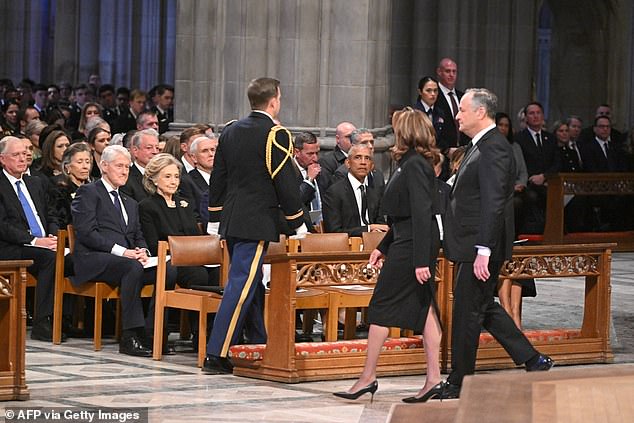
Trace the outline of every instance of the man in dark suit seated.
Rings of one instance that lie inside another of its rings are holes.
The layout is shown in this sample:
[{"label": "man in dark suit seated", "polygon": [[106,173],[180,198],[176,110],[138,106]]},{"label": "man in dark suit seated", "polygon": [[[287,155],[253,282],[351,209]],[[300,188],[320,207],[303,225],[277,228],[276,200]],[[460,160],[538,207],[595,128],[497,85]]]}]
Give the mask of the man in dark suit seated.
[{"label": "man in dark suit seated", "polygon": [[55,255],[58,225],[53,209],[48,209],[48,200],[46,184],[41,178],[23,175],[27,168],[27,150],[23,141],[11,135],[0,140],[0,162],[2,166],[0,173],[0,260],[12,260],[31,259],[34,263],[27,270],[37,277],[36,293],[35,318],[31,335],[32,339],[52,342],[52,322],[55,267]]},{"label": "man in dark suit seated", "polygon": [[335,172],[339,166],[343,165],[347,157],[351,145],[350,135],[356,128],[351,122],[342,122],[337,125],[335,135],[336,146],[333,151],[319,158],[319,163],[322,169],[321,172],[326,179],[327,183],[323,185],[327,189],[330,183],[334,182],[333,178]]},{"label": "man in dark suit seated", "polygon": [[144,188],[142,183],[145,166],[155,155],[159,153],[158,142],[158,133],[152,129],[145,129],[134,134],[131,141],[130,150],[134,162],[130,168],[129,175],[125,184],[121,187],[121,191],[139,202],[146,198],[148,194]]},{"label": "man in dark suit seated", "polygon": [[515,140],[521,147],[529,177],[524,199],[527,209],[524,221],[519,223],[522,230],[531,233],[542,233],[544,228],[546,203],[546,175],[559,172],[560,156],[555,138],[552,134],[543,130],[544,122],[544,115],[543,106],[537,102],[532,102],[525,107],[527,127],[515,135]]},{"label": "man in dark suit seated", "polygon": [[[372,133],[368,129],[360,128],[355,130],[351,133],[350,138],[352,145],[367,145],[371,148],[372,157],[374,153],[374,138]],[[373,164],[368,175],[368,186],[379,189],[382,192],[385,186],[385,181],[382,172],[374,168]],[[347,177],[348,167],[343,163],[342,165],[338,167],[334,174],[332,181],[332,183]]]},{"label": "man in dark suit seated", "polygon": [[[151,356],[151,350],[144,343],[146,336],[145,329],[150,334],[154,323],[154,300],[150,302],[147,320],[144,315],[140,292],[144,284],[152,284],[156,278],[156,267],[144,269],[144,265],[148,262],[149,252],[141,230],[137,202],[119,190],[127,180],[130,169],[130,154],[123,146],[112,145],[103,150],[101,164],[102,178],[96,182],[81,186],[77,191],[71,207],[76,237],[74,255],[74,265],[75,275],[72,279],[73,283],[80,284],[92,281],[103,281],[120,287],[120,295],[123,333],[120,342],[119,353],[137,356]],[[168,265],[166,280],[166,286],[173,286],[176,276],[174,269]]]},{"label": "man in dark suit seated", "polygon": [[365,144],[351,146],[345,164],[349,171],[345,179],[340,180],[331,185],[324,196],[323,209],[325,232],[345,232],[352,236],[361,236],[362,232],[380,231],[385,233],[389,228],[385,223],[385,218],[379,214],[380,204],[383,192],[382,188],[369,187],[367,177],[373,164],[372,152],[371,148]]},{"label": "man in dark suit seated", "polygon": [[[294,162],[296,166],[300,196],[304,209],[304,213],[305,222],[310,229],[311,225],[316,225],[321,222],[322,198],[326,190],[326,186],[325,182],[327,178],[321,174],[321,166],[318,161],[319,157],[320,145],[318,140],[314,134],[310,132],[302,132],[295,137],[294,144]],[[312,217],[307,217],[309,211],[314,212]]]},{"label": "man in dark suit seated", "polygon": [[[622,143],[616,142],[611,135],[611,122],[609,117],[605,116],[596,117],[593,124],[594,138],[583,143],[579,147],[585,171],[590,172],[627,172],[626,154],[621,147]],[[632,228],[627,219],[631,214],[631,200],[625,196],[597,196],[588,198],[590,205],[590,225],[593,230],[603,231],[610,230],[623,230]]]},{"label": "man in dark suit seated", "polygon": [[188,174],[193,183],[196,188],[193,193],[193,198],[200,215],[200,220],[206,228],[209,219],[208,206],[209,183],[213,167],[215,153],[218,142],[217,138],[209,138],[206,136],[199,136],[193,140],[189,148],[189,153],[195,158],[196,168],[190,171]]}]

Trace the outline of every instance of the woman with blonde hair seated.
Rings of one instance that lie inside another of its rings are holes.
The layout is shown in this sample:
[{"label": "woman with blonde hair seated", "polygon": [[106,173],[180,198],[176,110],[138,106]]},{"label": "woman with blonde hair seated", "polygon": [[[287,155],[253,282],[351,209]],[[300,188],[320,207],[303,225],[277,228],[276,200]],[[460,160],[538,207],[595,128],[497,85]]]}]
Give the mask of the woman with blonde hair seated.
[{"label": "woman with blonde hair seated", "polygon": [[[158,242],[162,240],[166,241],[169,235],[201,235],[194,212],[195,205],[187,199],[179,195],[178,190],[181,178],[182,164],[170,154],[160,153],[151,159],[146,166],[143,181],[143,186],[150,196],[140,202],[139,207],[140,221],[145,240],[152,255],[156,257],[158,250]],[[187,287],[193,285],[205,286],[210,285],[213,280],[206,268],[202,266],[178,267],[178,285]]]}]

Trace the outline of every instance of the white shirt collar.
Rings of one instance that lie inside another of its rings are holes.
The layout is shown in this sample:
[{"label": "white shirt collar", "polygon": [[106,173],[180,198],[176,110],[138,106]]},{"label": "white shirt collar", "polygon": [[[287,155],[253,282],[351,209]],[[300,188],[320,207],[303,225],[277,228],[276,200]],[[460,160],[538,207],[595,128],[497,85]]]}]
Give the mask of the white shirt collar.
[{"label": "white shirt collar", "polygon": [[11,184],[14,188],[15,191],[15,183],[16,181],[20,181],[23,182],[22,178],[16,178],[12,175],[7,172],[6,169],[3,168],[3,172]]},{"label": "white shirt collar", "polygon": [[358,190],[361,185],[363,185],[367,187],[367,175],[364,179],[363,183],[359,182],[357,178],[353,176],[349,171],[347,174],[348,180],[349,180],[354,191]]},{"label": "white shirt collar", "polygon": [[113,190],[118,192],[118,189],[116,189],[104,178],[101,179],[101,180],[105,187],[108,193],[110,194]]},{"label": "white shirt collar", "polygon": [[[446,87],[440,83],[438,84],[442,92],[445,96],[448,96],[449,92],[454,92],[455,94],[455,87],[454,89],[450,89]],[[457,101],[457,98],[456,99]]]},{"label": "white shirt collar", "polygon": [[474,136],[472,140],[472,144],[475,146],[478,141],[488,132],[496,127],[495,123],[492,123],[492,124],[488,126],[480,131]]},{"label": "white shirt collar", "polygon": [[294,161],[297,167],[300,171],[302,175],[303,178],[305,179],[307,175],[307,170],[299,164],[299,163],[294,156],[293,158],[293,162]]},{"label": "white shirt collar", "polygon": [[208,186],[210,183],[210,178],[211,174],[200,168],[196,168],[196,170],[203,176]]},{"label": "white shirt collar", "polygon": [[145,169],[145,168],[141,166],[136,162],[134,162],[133,165],[139,170],[142,175],[144,175]]}]

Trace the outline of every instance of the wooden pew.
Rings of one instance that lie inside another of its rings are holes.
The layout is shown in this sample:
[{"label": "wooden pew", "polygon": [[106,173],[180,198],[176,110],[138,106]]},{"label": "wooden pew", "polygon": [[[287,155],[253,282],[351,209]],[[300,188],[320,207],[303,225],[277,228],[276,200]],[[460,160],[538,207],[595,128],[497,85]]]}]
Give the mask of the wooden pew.
[{"label": "wooden pew", "polygon": [[597,242],[614,242],[618,244],[613,250],[618,251],[634,251],[634,231],[608,232],[589,232],[564,234],[564,195],[600,196],[607,195],[625,195],[630,196],[634,195],[634,173],[560,173],[547,176],[548,189],[547,194],[547,205],[543,243],[548,244],[577,244]]},{"label": "wooden pew", "polygon": [[29,393],[25,379],[25,353],[26,321],[25,298],[27,278],[27,269],[33,262],[29,260],[19,260],[17,261],[0,261],[0,400],[29,400]]},{"label": "wooden pew", "polygon": [[[512,279],[585,277],[585,288],[583,322],[580,328],[558,328],[554,331],[524,331],[533,345],[542,353],[549,355],[558,364],[608,363],[614,359],[609,340],[610,314],[610,285],[611,251],[616,244],[606,244],[554,245],[542,245],[515,247],[512,259],[503,265],[501,275]],[[489,334],[482,334],[476,364],[476,369],[507,368],[516,366],[501,345],[494,341]],[[441,362],[443,370],[448,370],[451,363],[451,318],[453,299],[453,283],[442,283],[444,290],[442,294],[445,309],[441,314],[444,332],[441,347]]]}]

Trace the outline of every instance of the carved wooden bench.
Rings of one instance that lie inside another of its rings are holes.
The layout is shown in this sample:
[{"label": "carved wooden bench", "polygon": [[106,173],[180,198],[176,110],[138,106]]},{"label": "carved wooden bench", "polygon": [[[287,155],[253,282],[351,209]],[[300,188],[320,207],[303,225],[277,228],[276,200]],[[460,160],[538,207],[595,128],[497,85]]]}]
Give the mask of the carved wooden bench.
[{"label": "carved wooden bench", "polygon": [[[609,363],[613,358],[609,340],[610,314],[610,285],[611,251],[616,244],[606,244],[554,245],[542,245],[515,247],[512,260],[506,262],[501,271],[502,276],[514,279],[583,277],[585,286],[583,320],[580,328],[558,328],[554,331],[538,331],[544,335],[541,339],[534,336],[529,337],[534,346],[541,352],[550,356],[559,364]],[[482,333],[476,364],[477,369],[516,367],[505,351],[489,334]],[[448,289],[441,298],[446,301],[445,312],[442,316],[444,329],[441,351],[441,363],[444,370],[448,370],[451,362],[451,315],[453,299],[453,283],[443,283],[443,287]]]},{"label": "carved wooden bench", "polygon": [[598,242],[616,242],[615,251],[634,251],[634,231],[602,232],[590,232],[564,233],[564,202],[565,196],[573,195],[594,196],[614,195],[623,196],[634,196],[634,173],[561,173],[548,176],[547,205],[543,243],[548,244],[576,244]]}]

